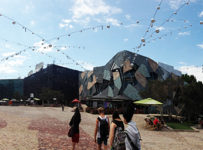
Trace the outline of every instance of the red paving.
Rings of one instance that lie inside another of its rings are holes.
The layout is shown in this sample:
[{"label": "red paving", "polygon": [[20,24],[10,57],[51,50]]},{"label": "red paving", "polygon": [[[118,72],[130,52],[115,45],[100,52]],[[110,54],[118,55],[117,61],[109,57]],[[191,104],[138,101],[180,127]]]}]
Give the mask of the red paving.
[{"label": "red paving", "polygon": [[0,118],[0,128],[5,128],[7,126],[7,122],[4,120]]},{"label": "red paving", "polygon": [[[70,139],[67,135],[68,131],[68,123],[66,122],[60,121],[54,118],[43,118],[36,120],[32,120],[31,123],[28,128],[31,130],[38,130],[38,140],[39,144],[38,146],[39,150],[45,150],[49,149],[54,150],[67,150],[71,149],[72,142],[71,141],[71,137]],[[76,148],[76,150],[95,150],[97,145],[94,142],[93,138],[91,137],[80,128],[80,139],[79,143]]]}]

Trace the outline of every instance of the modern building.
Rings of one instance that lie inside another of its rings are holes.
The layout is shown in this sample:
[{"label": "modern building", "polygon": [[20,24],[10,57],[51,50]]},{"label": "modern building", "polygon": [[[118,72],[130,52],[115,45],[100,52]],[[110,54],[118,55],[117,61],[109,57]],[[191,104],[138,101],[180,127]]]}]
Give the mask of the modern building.
[{"label": "modern building", "polygon": [[23,94],[23,79],[1,79],[0,82],[0,99],[4,98],[8,98],[10,99],[16,97],[23,96],[24,92]]},{"label": "modern building", "polygon": [[89,107],[97,107],[102,106],[109,107],[107,106],[117,107],[121,107],[130,101],[134,100],[138,100],[143,99],[139,93],[139,92],[145,89],[149,80],[164,80],[170,77],[177,78],[177,76],[174,71],[168,72],[163,66],[158,65],[158,63],[151,59],[147,57],[128,51],[124,50],[116,54],[106,65],[98,67],[94,67],[92,71],[86,71],[81,73],[79,77],[79,99],[86,102]]},{"label": "modern building", "polygon": [[34,93],[34,97],[39,97],[40,93],[41,93],[43,88],[47,88],[52,90],[59,91],[63,94],[64,94],[64,100],[63,100],[65,104],[69,104],[72,100],[79,97],[78,92],[79,85],[78,87],[79,82],[78,77],[80,72],[76,70],[74,70],[67,68],[59,66],[52,64],[53,65],[48,65],[47,68],[41,70],[29,76],[24,79],[24,96],[26,97],[30,97],[30,93]]}]

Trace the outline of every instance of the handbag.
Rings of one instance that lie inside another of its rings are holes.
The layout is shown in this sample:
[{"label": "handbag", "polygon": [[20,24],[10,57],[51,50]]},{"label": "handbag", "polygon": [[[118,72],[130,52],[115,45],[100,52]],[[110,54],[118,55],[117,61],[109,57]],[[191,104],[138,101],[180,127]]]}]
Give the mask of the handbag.
[{"label": "handbag", "polygon": [[73,135],[73,127],[70,127],[69,131],[68,132],[68,137],[72,137]]}]

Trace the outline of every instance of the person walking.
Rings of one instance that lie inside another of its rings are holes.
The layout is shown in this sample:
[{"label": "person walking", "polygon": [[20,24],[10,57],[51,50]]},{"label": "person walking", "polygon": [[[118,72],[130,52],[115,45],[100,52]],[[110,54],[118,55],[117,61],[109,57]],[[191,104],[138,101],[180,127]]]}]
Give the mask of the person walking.
[{"label": "person walking", "polygon": [[132,119],[134,112],[134,108],[132,104],[130,105],[124,110],[123,115],[124,119],[124,123],[127,124],[127,127],[125,131],[126,133],[125,144],[126,150],[141,150],[140,140],[141,140],[140,134],[136,126],[136,122],[132,121]]},{"label": "person walking", "polygon": [[107,150],[107,142],[109,134],[109,127],[110,129],[109,118],[105,115],[104,110],[104,108],[100,107],[101,108],[98,108],[99,117],[96,120],[96,124],[94,136],[94,141],[97,142],[98,146],[98,150],[101,150],[102,142],[104,145],[104,149]]},{"label": "person walking", "polygon": [[72,129],[71,128],[72,132],[71,130],[72,134],[71,132],[72,136],[71,134],[72,138],[72,150],[75,150],[76,143],[79,143],[79,125],[81,121],[81,116],[80,112],[78,108],[77,109],[76,107],[75,112],[69,124],[70,125]]},{"label": "person walking", "polygon": [[64,111],[64,103],[62,101],[61,108],[62,106],[62,111]]},{"label": "person walking", "polygon": [[111,149],[112,150],[125,150],[125,138],[126,136],[124,130],[124,126],[123,122],[120,117],[118,111],[115,111],[112,116],[112,120],[113,119],[111,124],[110,129],[109,141]]}]

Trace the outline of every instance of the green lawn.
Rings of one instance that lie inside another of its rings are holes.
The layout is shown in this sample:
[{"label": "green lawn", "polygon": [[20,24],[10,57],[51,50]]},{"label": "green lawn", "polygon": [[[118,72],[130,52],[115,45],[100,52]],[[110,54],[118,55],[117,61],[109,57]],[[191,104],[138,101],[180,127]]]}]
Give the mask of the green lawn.
[{"label": "green lawn", "polygon": [[193,125],[190,123],[167,123],[168,126],[174,129],[179,129],[190,130],[194,130],[189,126]]}]

